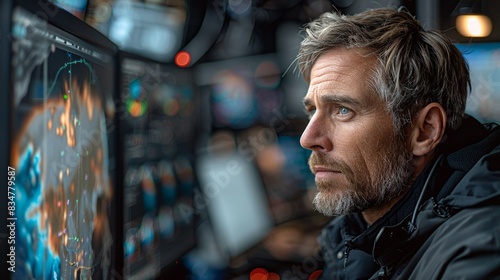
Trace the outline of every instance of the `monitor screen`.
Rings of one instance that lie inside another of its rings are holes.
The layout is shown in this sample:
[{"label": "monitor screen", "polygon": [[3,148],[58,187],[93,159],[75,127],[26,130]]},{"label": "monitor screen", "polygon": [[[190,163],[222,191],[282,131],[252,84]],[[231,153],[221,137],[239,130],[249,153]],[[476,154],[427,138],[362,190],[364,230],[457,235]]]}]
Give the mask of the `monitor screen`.
[{"label": "monitor screen", "polygon": [[279,224],[310,215],[314,213],[311,195],[315,195],[316,189],[314,177],[309,168],[308,163],[310,151],[300,146],[300,133],[297,128],[282,131],[276,130],[263,126],[255,126],[250,129],[238,133],[238,152],[242,155],[254,161],[260,172],[265,188],[270,207],[275,223]]},{"label": "monitor screen", "polygon": [[189,70],[177,68],[173,66],[162,64],[129,54],[123,53],[121,61],[121,91],[120,96],[122,107],[120,118],[122,125],[121,137],[123,149],[124,225],[124,276],[156,277],[161,269],[182,257],[184,253],[195,245],[195,220],[193,204],[194,190],[198,183],[195,175],[193,154],[197,132],[197,119],[196,96]]},{"label": "monitor screen", "polygon": [[201,64],[197,66],[197,82],[203,89],[205,94],[210,96],[210,112],[213,129],[225,129],[242,130],[247,129],[257,124],[261,124],[273,127],[283,126],[283,119],[286,114],[284,104],[284,94],[281,88],[281,72],[276,54],[266,54],[262,55]]},{"label": "monitor screen", "polygon": [[270,212],[268,200],[259,170],[252,157],[238,152],[232,131],[219,131],[213,134],[206,149],[200,149],[196,163],[201,189],[203,195],[202,205],[207,211],[216,240],[218,246],[223,254],[226,261],[237,257],[244,253],[263,240],[275,223]]},{"label": "monitor screen", "polygon": [[157,0],[153,1],[126,1],[94,0],[89,2],[85,20],[87,22],[106,35],[122,50],[155,60],[167,63],[173,62],[175,54],[179,51],[184,43],[184,35],[188,25],[187,20],[194,20],[188,13],[188,8],[193,11],[193,6],[198,6],[201,4],[192,5],[188,5],[190,1],[181,0],[177,1]]},{"label": "monitor screen", "polygon": [[500,104],[500,43],[465,43],[456,45],[463,54],[469,65],[471,78],[472,88],[467,103],[466,112],[484,122],[500,122],[500,110],[498,110],[498,104]]},{"label": "monitor screen", "polygon": [[[264,153],[257,154],[257,161],[262,172],[274,219],[278,223],[283,223],[295,219],[310,215],[314,213],[311,195],[316,192],[316,187],[314,177],[309,168],[308,163],[310,151],[300,146],[300,136],[296,133],[278,135],[277,141],[269,145],[267,149],[277,155],[272,159]],[[273,160],[276,164],[271,168],[268,167]]]},{"label": "monitor screen", "polygon": [[202,189],[205,196],[207,208],[214,232],[217,237],[218,244],[230,259],[240,255],[263,240],[269,232],[274,224],[269,208],[264,188],[259,178],[258,169],[244,157],[235,153],[224,156],[209,156],[201,158],[198,163],[199,175]]},{"label": "monitor screen", "polygon": [[[115,123],[114,95],[116,84],[115,71],[117,48],[110,42],[76,18],[44,1],[27,4],[21,1],[12,5],[11,21],[1,23],[10,26],[10,50],[9,93],[4,92],[10,105],[8,114],[9,140],[8,158],[9,182],[8,199],[12,211],[7,212],[7,220],[13,224],[10,234],[15,236],[9,248],[11,254],[9,267],[15,266],[11,275],[15,279],[78,279],[82,278],[107,279],[111,277],[114,265],[115,213]],[[53,11],[50,16],[42,11]]]},{"label": "monitor screen", "polygon": [[88,3],[88,0],[51,0],[51,2],[65,10],[71,13],[77,17],[82,20],[84,20]]}]

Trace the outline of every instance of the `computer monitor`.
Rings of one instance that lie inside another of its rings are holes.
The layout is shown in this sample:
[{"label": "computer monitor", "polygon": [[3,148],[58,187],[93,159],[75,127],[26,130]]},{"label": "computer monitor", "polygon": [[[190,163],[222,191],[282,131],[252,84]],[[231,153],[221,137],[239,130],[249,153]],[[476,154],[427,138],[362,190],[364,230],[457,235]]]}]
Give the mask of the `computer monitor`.
[{"label": "computer monitor", "polygon": [[483,43],[462,43],[456,45],[463,54],[468,63],[470,71],[472,87],[467,102],[466,112],[484,122],[500,122],[500,110],[498,110],[498,104],[500,104],[500,42]]},{"label": "computer monitor", "polygon": [[11,227],[1,227],[2,235],[11,238],[1,242],[1,246],[6,246],[7,268],[12,279],[88,279],[110,279],[115,271],[115,240],[117,223],[115,207],[117,201],[116,180],[115,107],[114,98],[117,82],[116,69],[117,47],[103,36],[72,15],[46,1],[15,1],[3,0],[1,4],[1,93],[0,127],[3,132],[1,150],[2,185],[8,186],[0,196],[8,198],[2,202],[2,220],[7,222]]},{"label": "computer monitor", "polygon": [[[197,10],[206,5],[198,1],[192,4],[188,0],[174,1],[125,1],[95,0],[89,2],[85,20],[87,22],[107,36],[121,48],[119,49],[158,61],[166,63],[172,63],[176,54],[185,43],[185,35],[192,24],[198,20],[199,14],[191,15],[192,12]],[[189,26],[187,23],[189,19]]]},{"label": "computer monitor", "polygon": [[201,149],[196,163],[202,194],[202,204],[206,210],[215,236],[217,245],[222,254],[223,261],[229,265],[229,261],[240,256],[260,243],[272,229],[274,222],[270,211],[265,189],[255,162],[235,150],[217,151],[217,147],[212,146],[205,151]]},{"label": "computer monitor", "polygon": [[122,168],[123,172],[124,207],[124,277],[141,277],[150,278],[157,277],[161,269],[169,266],[195,245],[195,222],[194,191],[198,184],[194,167],[194,151],[199,130],[198,125],[199,109],[197,105],[197,98],[190,71],[154,61],[128,53],[121,53],[121,104],[120,121],[122,125],[120,138],[122,142],[123,152]]},{"label": "computer monitor", "polygon": [[258,124],[266,125],[275,129],[286,125],[286,114],[284,106],[284,94],[280,86],[281,82],[281,71],[276,54],[264,54],[255,56],[212,62],[207,62],[196,66],[197,78],[197,84],[203,89],[203,94],[210,97],[210,114],[212,127],[216,130],[221,129],[244,130]]}]

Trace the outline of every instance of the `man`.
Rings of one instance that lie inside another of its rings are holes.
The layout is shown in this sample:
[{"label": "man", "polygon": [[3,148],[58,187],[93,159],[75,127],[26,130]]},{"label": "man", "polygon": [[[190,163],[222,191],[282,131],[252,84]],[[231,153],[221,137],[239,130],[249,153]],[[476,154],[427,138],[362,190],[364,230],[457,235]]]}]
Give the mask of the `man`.
[{"label": "man", "polygon": [[350,16],[327,13],[309,24],[298,57],[298,67],[310,86],[303,102],[310,119],[301,139],[301,145],[312,151],[309,162],[310,167],[315,176],[318,192],[314,200],[315,208],[326,215],[337,216],[324,230],[320,238],[325,265],[322,279],[491,279],[500,276],[500,129],[494,124],[482,125],[464,112],[470,82],[468,67],[461,54],[448,39],[434,31],[425,31],[409,13],[401,10],[377,9]]}]

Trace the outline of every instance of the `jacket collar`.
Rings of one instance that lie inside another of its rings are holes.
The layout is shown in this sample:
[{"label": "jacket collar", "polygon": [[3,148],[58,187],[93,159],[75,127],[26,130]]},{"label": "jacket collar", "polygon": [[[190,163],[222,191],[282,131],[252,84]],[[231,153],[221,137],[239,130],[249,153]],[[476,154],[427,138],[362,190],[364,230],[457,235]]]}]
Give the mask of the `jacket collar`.
[{"label": "jacket collar", "polygon": [[[500,128],[495,129],[491,136],[482,141],[490,132],[474,118],[467,116],[458,129],[447,131],[443,141],[436,151],[444,156],[443,164],[440,165],[435,173],[440,175],[428,186],[422,201],[427,201],[423,207],[432,208],[436,207],[435,201],[432,197],[442,198],[447,196],[479,158],[498,144],[500,137]],[[433,164],[431,162],[417,178],[406,195],[395,204],[390,211],[369,227],[364,221],[360,213],[353,214],[345,216],[343,223],[342,233],[347,246],[353,249],[358,249],[370,254],[381,256],[377,248],[381,243],[374,247],[375,240],[382,240],[376,237],[385,231],[387,235],[399,236],[400,241],[390,238],[391,242],[383,245],[395,248],[401,247],[397,244],[408,241],[409,234],[403,232],[417,205],[418,198],[422,192],[423,186],[428,176],[433,176],[429,173]],[[440,223],[430,223],[427,230],[431,230]],[[423,229],[419,229],[411,235],[422,234]],[[397,258],[397,254],[392,254],[392,258]],[[485,141],[490,144],[485,146]]]}]

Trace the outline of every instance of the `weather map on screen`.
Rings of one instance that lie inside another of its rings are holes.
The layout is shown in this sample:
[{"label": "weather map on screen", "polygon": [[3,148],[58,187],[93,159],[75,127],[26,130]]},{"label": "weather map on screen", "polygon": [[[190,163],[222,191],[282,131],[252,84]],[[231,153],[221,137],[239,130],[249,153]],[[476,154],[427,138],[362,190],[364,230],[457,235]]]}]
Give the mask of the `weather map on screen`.
[{"label": "weather map on screen", "polygon": [[112,214],[114,169],[112,139],[114,108],[112,97],[115,85],[112,55],[77,38],[43,21],[21,8],[16,8],[13,13],[12,36],[12,54],[13,132],[10,162],[17,172],[16,183],[16,253],[19,260],[13,278],[21,279],[110,279],[113,239]]}]

